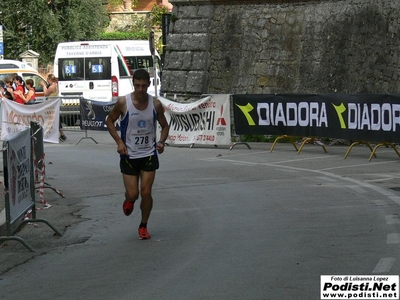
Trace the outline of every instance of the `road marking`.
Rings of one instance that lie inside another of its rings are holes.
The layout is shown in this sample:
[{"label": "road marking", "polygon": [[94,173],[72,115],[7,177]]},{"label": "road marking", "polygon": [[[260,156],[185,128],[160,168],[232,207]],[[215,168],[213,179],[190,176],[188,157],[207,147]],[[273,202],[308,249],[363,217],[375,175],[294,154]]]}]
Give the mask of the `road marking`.
[{"label": "road marking", "polygon": [[399,161],[385,161],[387,162],[382,162],[370,163],[372,162],[360,164],[354,165],[340,166],[327,168],[321,169],[321,171],[332,170],[336,169],[351,168],[357,167],[370,166],[374,165],[389,164],[397,163]]},{"label": "road marking", "polygon": [[245,163],[233,163],[233,165],[246,166],[250,166],[248,167],[252,166],[252,165]]},{"label": "road marking", "polygon": [[346,187],[351,189],[358,193],[367,193],[367,190],[364,188],[354,185],[346,185]]},{"label": "road marking", "polygon": [[376,266],[372,272],[373,274],[380,273],[387,273],[390,271],[396,260],[396,258],[388,257],[386,258],[381,258]]},{"label": "road marking", "polygon": [[[216,158],[203,159],[209,161],[217,161],[233,163],[237,164],[240,163],[251,165],[261,165],[274,167],[278,167],[283,169],[300,171],[305,172],[309,172],[322,175],[331,178],[335,178],[339,180],[346,181],[353,183],[361,187],[368,188],[374,191],[387,197],[395,202],[400,205],[400,197],[394,193],[369,183],[365,182],[352,178],[348,177],[344,177],[341,175],[337,175],[326,171],[327,169],[316,170],[297,167],[286,166],[282,165],[277,165],[277,162],[273,163],[251,162],[245,161],[241,161],[230,159]],[[367,166],[365,165],[372,166],[372,162],[367,164],[357,165],[360,166]],[[393,163],[393,161],[389,163]],[[354,166],[349,167],[355,167]]]},{"label": "road marking", "polygon": [[365,182],[381,182],[391,180],[399,179],[400,178],[393,176],[388,177],[382,178],[370,180],[365,180]]},{"label": "road marking", "polygon": [[373,203],[377,206],[382,206],[386,207],[389,206],[387,202],[383,200],[379,199],[375,199],[377,200],[372,200]]},{"label": "road marking", "polygon": [[[218,160],[232,163],[245,163],[251,165],[261,165],[275,167],[288,170],[314,173],[334,179],[345,181],[352,183],[358,186],[362,191],[362,188],[366,189],[368,188],[386,197],[391,200],[400,205],[400,197],[394,193],[378,186],[352,178],[334,174],[329,172],[328,170],[337,169],[343,167],[320,169],[322,170],[315,170],[297,167],[286,166],[282,165],[278,165],[277,162],[273,163],[253,163],[245,161],[240,161],[228,159],[223,159],[219,158]],[[381,258],[378,263],[375,267],[372,272],[373,274],[382,273],[389,273],[397,258],[389,257],[385,258]],[[387,244],[400,244],[400,233],[392,233],[387,235]],[[381,206],[381,207],[388,206],[388,203],[382,200],[373,200],[374,204]],[[370,166],[374,164],[383,164],[381,163],[365,163],[367,164],[356,165],[359,166]],[[348,166],[345,168],[352,168],[356,166],[354,165],[352,166]],[[387,163],[393,163],[398,161],[384,162]],[[212,161],[217,161],[217,159],[212,159]]]},{"label": "road marking", "polygon": [[333,182],[337,182],[337,179],[324,176],[322,176],[318,178],[322,179],[326,181]]},{"label": "road marking", "polygon": [[400,197],[396,195],[392,195],[388,196],[388,198],[400,205]]},{"label": "road marking", "polygon": [[389,233],[387,236],[387,244],[400,244],[400,233]]},{"label": "road marking", "polygon": [[394,224],[400,224],[400,220],[398,215],[386,215],[386,220],[387,224],[391,225]]}]

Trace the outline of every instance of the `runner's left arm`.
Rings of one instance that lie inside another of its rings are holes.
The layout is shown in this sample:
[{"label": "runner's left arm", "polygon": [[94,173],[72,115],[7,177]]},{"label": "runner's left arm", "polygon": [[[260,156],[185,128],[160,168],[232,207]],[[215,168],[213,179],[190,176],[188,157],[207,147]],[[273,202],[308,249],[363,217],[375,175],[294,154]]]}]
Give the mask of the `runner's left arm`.
[{"label": "runner's left arm", "polygon": [[169,131],[169,125],[167,121],[165,116],[163,107],[161,103],[158,99],[154,99],[154,106],[157,113],[157,120],[161,127],[161,133],[159,142],[157,144],[157,149],[160,154],[164,151],[164,144],[168,137]]}]

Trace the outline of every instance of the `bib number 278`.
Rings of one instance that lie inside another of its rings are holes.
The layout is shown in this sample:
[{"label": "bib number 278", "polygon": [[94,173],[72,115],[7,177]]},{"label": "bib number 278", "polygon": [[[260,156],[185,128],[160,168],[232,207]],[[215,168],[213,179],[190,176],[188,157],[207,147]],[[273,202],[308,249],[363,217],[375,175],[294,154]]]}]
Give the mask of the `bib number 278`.
[{"label": "bib number 278", "polygon": [[149,142],[149,138],[148,136],[145,136],[141,137],[135,137],[135,145],[141,145],[148,144]]}]

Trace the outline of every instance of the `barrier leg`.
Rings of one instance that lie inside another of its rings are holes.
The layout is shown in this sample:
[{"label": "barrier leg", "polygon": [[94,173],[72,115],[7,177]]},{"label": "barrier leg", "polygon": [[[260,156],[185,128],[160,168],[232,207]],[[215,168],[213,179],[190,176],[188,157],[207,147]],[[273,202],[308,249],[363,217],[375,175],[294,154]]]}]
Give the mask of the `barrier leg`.
[{"label": "barrier leg", "polygon": [[297,146],[293,140],[293,138],[287,135],[283,135],[278,137],[274,140],[272,147],[271,145],[270,152],[272,152],[274,150],[275,146],[279,140],[286,138],[289,138],[296,151],[298,151],[298,150]]},{"label": "barrier leg", "polygon": [[308,138],[304,139],[304,140],[301,145],[298,151],[298,154],[301,152],[304,147],[306,143],[312,140],[312,138]]},{"label": "barrier leg", "polygon": [[397,146],[391,143],[390,144],[389,146],[392,147],[399,157],[400,157],[400,153],[396,147]]},{"label": "barrier leg", "polygon": [[372,161],[371,160],[374,155],[376,158],[375,152],[376,154],[377,149],[382,146],[388,146],[392,147],[399,157],[400,157],[400,154],[395,145],[392,143],[382,142],[384,143],[378,143],[374,148],[370,156],[368,161]]},{"label": "barrier leg", "polygon": [[235,142],[230,146],[229,150],[231,150],[237,145],[243,145],[247,146],[248,149],[252,149],[251,148],[247,142],[242,142],[241,136],[239,136],[239,142]]},{"label": "barrier leg", "polygon": [[88,137],[87,132],[87,130],[85,130],[85,137],[81,138],[76,144],[77,145],[84,139],[91,139],[97,144],[99,143],[92,137]]},{"label": "barrier leg", "polygon": [[326,154],[327,152],[327,150],[324,144],[320,141],[315,141],[315,144],[320,145],[323,149]]},{"label": "barrier leg", "polygon": [[230,146],[229,150],[232,150],[234,146],[235,147],[237,145],[243,145],[247,146],[248,149],[252,149],[251,148],[248,143],[244,142],[236,142],[234,143]]},{"label": "barrier leg", "polygon": [[44,183],[44,188],[49,188],[53,190],[55,192],[60,196],[63,198],[65,198],[65,196],[62,192],[51,185],[45,182]]},{"label": "barrier leg", "polygon": [[326,154],[327,152],[327,150],[325,146],[322,142],[319,141],[314,142],[314,141],[314,138],[310,137],[308,138],[306,138],[302,143],[298,151],[298,154],[300,154],[300,153],[304,147],[306,143],[311,142],[313,142],[316,144],[320,145],[323,149]]},{"label": "barrier leg", "polygon": [[345,156],[344,157],[345,160],[347,157],[350,153],[350,152],[355,145],[363,144],[367,146],[368,146],[368,147],[372,153],[371,156],[372,154],[375,158],[376,157],[375,150],[374,152],[369,142],[363,141],[355,141],[357,142],[353,142],[350,146],[346,152]]},{"label": "barrier leg", "polygon": [[35,252],[34,248],[22,238],[17,236],[9,236],[7,237],[3,236],[1,237],[0,238],[0,244],[4,241],[11,240],[15,240],[23,244],[26,248],[32,252]]},{"label": "barrier leg", "polygon": [[28,223],[44,223],[52,229],[57,235],[62,236],[62,233],[52,225],[51,226],[50,222],[44,219],[26,219],[22,221],[15,230],[16,233],[22,226],[23,226]]}]

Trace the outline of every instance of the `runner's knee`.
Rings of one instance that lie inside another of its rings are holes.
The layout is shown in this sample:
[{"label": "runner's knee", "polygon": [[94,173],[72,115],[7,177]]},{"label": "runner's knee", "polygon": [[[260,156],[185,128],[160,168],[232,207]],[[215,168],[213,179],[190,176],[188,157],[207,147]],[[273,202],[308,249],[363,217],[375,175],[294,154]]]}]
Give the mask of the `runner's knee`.
[{"label": "runner's knee", "polygon": [[133,202],[137,200],[139,195],[138,194],[137,192],[128,191],[127,190],[125,194],[126,200],[127,200],[131,202]]}]

